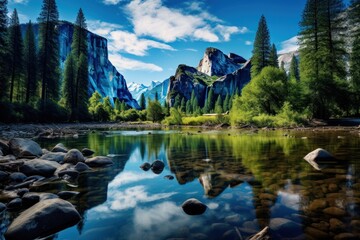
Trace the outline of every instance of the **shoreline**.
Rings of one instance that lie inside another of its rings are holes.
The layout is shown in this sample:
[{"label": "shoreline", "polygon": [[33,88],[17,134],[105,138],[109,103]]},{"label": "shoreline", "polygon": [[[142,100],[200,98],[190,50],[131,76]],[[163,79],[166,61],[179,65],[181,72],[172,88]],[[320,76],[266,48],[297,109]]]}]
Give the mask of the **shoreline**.
[{"label": "shoreline", "polygon": [[7,140],[18,137],[25,138],[49,138],[76,137],[87,134],[92,131],[120,130],[125,129],[141,129],[145,130],[156,129],[182,128],[205,129],[232,129],[241,131],[242,130],[266,130],[271,131],[275,130],[316,131],[350,131],[348,132],[360,131],[360,126],[332,126],[324,124],[314,124],[310,126],[287,128],[279,128],[265,127],[263,128],[250,125],[239,127],[232,127],[228,125],[211,125],[213,126],[206,125],[196,126],[182,125],[170,126],[157,123],[124,122],[108,122],[104,123],[94,122],[89,122],[85,123],[47,123],[39,124],[41,123],[31,124],[4,124],[0,123],[0,138]]}]

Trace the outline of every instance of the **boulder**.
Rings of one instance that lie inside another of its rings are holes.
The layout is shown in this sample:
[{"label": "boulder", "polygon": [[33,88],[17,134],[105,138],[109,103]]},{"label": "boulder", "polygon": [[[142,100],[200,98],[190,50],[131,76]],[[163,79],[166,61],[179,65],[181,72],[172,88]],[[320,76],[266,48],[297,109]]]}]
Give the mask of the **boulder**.
[{"label": "boulder", "polygon": [[79,162],[75,165],[74,169],[79,172],[82,172],[91,170],[91,169],[87,164],[80,162]]},{"label": "boulder", "polygon": [[58,172],[58,176],[61,178],[62,178],[66,180],[76,180],[78,178],[79,174],[79,172],[75,170],[70,169],[66,169],[68,170],[65,170]]},{"label": "boulder", "polygon": [[160,174],[163,170],[165,166],[163,162],[159,160],[155,160],[152,164],[151,166],[151,170],[156,174]]},{"label": "boulder", "polygon": [[8,155],[9,153],[9,147],[8,142],[5,141],[0,139],[0,150],[3,154],[4,155]]},{"label": "boulder", "polygon": [[4,182],[4,181],[8,180],[9,176],[9,174],[3,171],[0,171],[0,182]]},{"label": "boulder", "polygon": [[95,152],[93,150],[86,148],[84,148],[81,150],[82,154],[86,157],[88,157],[94,154]]},{"label": "boulder", "polygon": [[67,153],[59,152],[51,152],[47,153],[41,156],[41,159],[49,160],[50,161],[54,161],[60,163],[60,164],[64,162],[64,158],[66,154]]},{"label": "boulder", "polygon": [[338,217],[342,217],[346,215],[346,211],[337,207],[329,207],[325,209],[324,208],[323,213],[327,214],[331,216]]},{"label": "boulder", "polygon": [[187,200],[182,204],[182,208],[185,213],[189,215],[200,215],[204,213],[206,211],[207,207],[207,206],[198,200],[194,198],[192,198]]},{"label": "boulder", "polygon": [[60,165],[59,163],[52,161],[45,160],[41,159],[33,159],[35,160],[30,160],[25,162],[20,168],[20,171],[25,174],[29,176],[34,175],[38,175],[46,177],[51,177]]},{"label": "boulder", "polygon": [[68,152],[68,150],[62,143],[58,143],[51,151],[51,152],[55,152],[66,153]]},{"label": "boulder", "polygon": [[79,150],[75,149],[70,149],[66,154],[64,158],[64,162],[66,163],[70,163],[75,164],[79,162],[85,162],[85,159],[83,155]]},{"label": "boulder", "polygon": [[16,192],[19,197],[21,197],[25,194],[29,192],[29,189],[27,188],[19,188],[21,189],[17,189]]},{"label": "boulder", "polygon": [[7,209],[10,210],[17,210],[21,208],[22,206],[22,202],[21,198],[16,198],[12,200],[7,204]]},{"label": "boulder", "polygon": [[40,197],[39,193],[31,192],[27,192],[29,193],[25,193],[22,197],[23,206],[26,208],[30,207],[34,205],[40,201]]},{"label": "boulder", "polygon": [[11,182],[20,183],[24,181],[27,177],[24,173],[20,172],[13,172],[15,173],[11,173],[9,177],[9,179]]},{"label": "boulder", "polygon": [[57,194],[60,198],[65,200],[70,199],[78,195],[79,193],[80,192],[72,191],[62,191]]},{"label": "boulder", "polygon": [[71,203],[61,199],[47,199],[39,202],[20,214],[11,224],[7,230],[4,237],[8,240],[17,240],[41,238],[54,234],[62,230],[72,226],[78,223],[81,219],[80,215]]},{"label": "boulder", "polygon": [[146,162],[141,165],[140,166],[141,169],[145,171],[147,171],[151,168],[151,164],[147,162]]},{"label": "boulder", "polygon": [[42,154],[42,150],[38,144],[32,140],[28,139],[18,138],[14,138],[10,140],[9,145],[10,151],[18,158],[29,158],[40,157]]},{"label": "boulder", "polygon": [[91,167],[101,167],[111,165],[113,164],[113,162],[111,158],[102,156],[95,156],[97,157],[90,158],[85,161],[86,164]]},{"label": "boulder", "polygon": [[5,204],[0,202],[0,214],[4,212],[5,209],[6,211],[6,205]]},{"label": "boulder", "polygon": [[163,177],[169,180],[173,180],[174,178],[175,177],[171,175],[167,175]]},{"label": "boulder", "polygon": [[336,160],[332,154],[325,150],[321,148],[319,148],[307,154],[304,158],[307,162],[317,170],[320,170],[326,167],[326,164],[330,162],[331,163],[336,162]]}]

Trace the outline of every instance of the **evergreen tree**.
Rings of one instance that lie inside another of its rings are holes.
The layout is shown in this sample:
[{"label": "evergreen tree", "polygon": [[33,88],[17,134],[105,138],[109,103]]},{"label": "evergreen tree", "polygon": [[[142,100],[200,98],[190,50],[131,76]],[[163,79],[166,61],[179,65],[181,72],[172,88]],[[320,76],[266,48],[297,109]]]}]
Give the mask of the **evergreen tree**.
[{"label": "evergreen tree", "polygon": [[116,111],[121,112],[121,104],[118,98],[116,98],[114,103],[115,109]]},{"label": "evergreen tree", "polygon": [[180,111],[183,112],[187,111],[186,110],[186,102],[184,96],[181,101],[180,107]]},{"label": "evergreen tree", "polygon": [[24,89],[21,79],[23,66],[23,45],[21,32],[18,15],[15,8],[10,19],[9,33],[8,38],[9,55],[10,55],[9,61],[10,81],[10,93],[9,98],[10,102],[13,102],[15,93],[15,87],[16,89],[16,98],[19,102],[23,96],[22,92]]},{"label": "evergreen tree", "polygon": [[78,119],[83,117],[83,115],[86,115],[86,110],[88,95],[88,87],[89,83],[88,76],[88,66],[87,33],[87,26],[85,17],[81,8],[78,13],[76,21],[74,25],[74,29],[72,43],[71,47],[72,51],[71,52],[74,56],[74,58],[77,63],[77,71],[75,85],[75,103],[76,113],[75,118]]},{"label": "evergreen tree", "polygon": [[192,113],[195,114],[195,113],[200,111],[200,108],[197,97],[194,97],[192,104]]},{"label": "evergreen tree", "polygon": [[141,110],[142,110],[146,109],[146,102],[145,97],[143,92],[140,97],[140,106]]},{"label": "evergreen tree", "polygon": [[187,100],[189,101],[186,101],[186,114],[189,115],[193,112],[192,111],[191,100]]},{"label": "evergreen tree", "polygon": [[299,72],[298,61],[294,54],[292,57],[292,59],[290,64],[289,75],[289,79],[295,79],[297,81],[301,80],[300,79]]},{"label": "evergreen tree", "polygon": [[262,15],[259,22],[257,31],[254,43],[253,54],[251,61],[252,66],[251,69],[251,76],[252,78],[259,74],[263,68],[269,65],[270,61],[270,54],[271,50],[270,41],[270,36],[265,17]]},{"label": "evergreen tree", "polygon": [[24,74],[26,90],[25,98],[25,102],[28,103],[33,102],[36,100],[37,96],[37,90],[38,86],[37,79],[37,65],[35,59],[37,59],[36,48],[35,37],[32,23],[31,24],[31,20],[27,25],[26,30],[24,41]]},{"label": "evergreen tree", "polygon": [[75,110],[75,84],[74,84],[76,80],[76,64],[74,58],[72,54],[69,54],[66,60],[65,65],[64,72],[64,76],[62,88],[62,93],[65,105],[65,106],[70,112],[70,121],[75,120],[73,115]]},{"label": "evergreen tree", "polygon": [[159,102],[155,100],[155,101],[148,100],[148,106],[146,110],[147,112],[147,116],[148,120],[155,122],[160,122],[162,119],[163,121],[164,115],[162,109],[162,108]]},{"label": "evergreen tree", "polygon": [[213,88],[210,88],[210,90],[208,94],[207,101],[207,112],[211,112],[213,111],[215,106],[214,93]]},{"label": "evergreen tree", "polygon": [[[351,28],[351,36],[353,40],[352,45],[352,51],[350,57],[350,77],[351,89],[354,100],[353,99],[355,111],[357,117],[360,113],[360,66],[360,28]],[[359,26],[360,22],[360,0],[352,0],[350,7],[350,20],[351,26]]]},{"label": "evergreen tree", "polygon": [[0,101],[7,99],[8,91],[8,84],[7,80],[8,72],[8,64],[7,66],[8,58],[8,54],[7,33],[7,0],[0,0]]},{"label": "evergreen tree", "polygon": [[175,98],[174,106],[172,107],[177,108],[181,107],[181,96],[178,94]]},{"label": "evergreen tree", "polygon": [[158,93],[156,91],[155,94],[155,101],[159,101]]},{"label": "evergreen tree", "polygon": [[279,68],[278,56],[277,51],[275,44],[272,44],[272,45],[269,57],[269,66],[273,66],[274,67]]},{"label": "evergreen tree", "polygon": [[223,106],[223,111],[226,112],[230,110],[229,103],[230,105],[230,96],[231,95],[227,94],[224,101]]},{"label": "evergreen tree", "polygon": [[220,114],[223,112],[223,104],[222,100],[221,95],[219,95],[215,104],[215,113]]},{"label": "evergreen tree", "polygon": [[280,66],[281,65],[280,69],[284,71],[285,72],[286,72],[285,65],[284,61],[281,61],[281,62]]},{"label": "evergreen tree", "polygon": [[41,83],[41,93],[42,111],[45,112],[46,111],[45,106],[46,106],[45,102],[52,100],[58,100],[59,96],[59,84],[60,80],[59,59],[59,42],[57,26],[58,22],[59,15],[56,4],[55,0],[43,0],[43,3],[40,15],[38,18],[39,28],[39,75]]},{"label": "evergreen tree", "polygon": [[330,117],[336,107],[341,105],[346,106],[345,101],[343,100],[347,98],[346,88],[344,60],[345,54],[343,36],[343,25],[344,18],[340,15],[344,10],[344,6],[342,0],[308,0],[305,7],[300,25],[301,29],[300,34],[300,72],[301,78],[304,82],[306,94],[314,117],[325,118]]}]

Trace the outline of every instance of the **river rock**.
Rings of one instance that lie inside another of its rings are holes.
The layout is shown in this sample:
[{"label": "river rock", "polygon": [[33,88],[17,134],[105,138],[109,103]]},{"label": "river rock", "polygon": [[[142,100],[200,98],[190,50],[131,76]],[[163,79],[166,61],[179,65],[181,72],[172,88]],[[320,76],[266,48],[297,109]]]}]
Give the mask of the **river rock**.
[{"label": "river rock", "polygon": [[310,211],[318,211],[322,209],[325,209],[328,205],[328,201],[327,203],[326,199],[322,198],[320,199],[316,199],[310,203],[309,208]]},{"label": "river rock", "polygon": [[64,158],[64,163],[70,163],[75,164],[79,162],[85,162],[85,159],[83,155],[79,150],[75,149],[70,149],[66,154]]},{"label": "river rock", "polygon": [[307,154],[304,158],[305,160],[317,170],[320,170],[325,167],[324,162],[328,161],[333,162],[336,160],[332,154],[325,150],[321,148],[319,148]]},{"label": "river rock", "polygon": [[147,162],[146,162],[141,165],[140,166],[141,169],[145,171],[147,171],[151,168],[151,164]]},{"label": "river rock", "polygon": [[167,175],[163,177],[169,180],[173,180],[174,178],[175,177],[171,175]]},{"label": "river rock", "polygon": [[329,222],[330,224],[330,230],[333,232],[340,232],[344,230],[345,228],[345,226],[343,222],[336,218],[331,218]]},{"label": "river rock", "polygon": [[66,153],[62,152],[50,152],[48,153],[47,153],[41,156],[41,159],[49,160],[50,161],[54,161],[60,163],[60,164],[64,162],[64,160]]},{"label": "river rock", "polygon": [[185,213],[189,215],[200,215],[204,213],[206,211],[207,207],[207,206],[198,200],[194,198],[192,198],[187,200],[182,204],[182,208]]},{"label": "river rock", "polygon": [[4,155],[8,155],[9,153],[9,147],[8,142],[5,141],[0,139],[0,149],[3,154]]},{"label": "river rock", "polygon": [[92,158],[86,159],[85,163],[89,166],[92,167],[101,167],[111,165],[113,164],[113,162],[111,158],[102,156],[97,156]]},{"label": "river rock", "polygon": [[306,227],[304,231],[304,232],[312,237],[312,238],[317,239],[323,239],[325,240],[330,239],[330,235],[326,232],[321,231],[312,227]]},{"label": "river rock", "polygon": [[38,175],[46,177],[51,177],[59,166],[61,165],[56,162],[40,159],[36,159],[32,160],[26,161],[24,165],[20,167],[20,171],[25,174],[29,176],[34,175]]},{"label": "river rock", "polygon": [[23,195],[29,192],[29,189],[27,188],[19,188],[21,189],[17,189],[16,192],[19,197],[23,197]]},{"label": "river rock", "polygon": [[299,235],[301,227],[300,225],[288,219],[282,218],[274,218],[270,220],[269,226],[272,231],[275,231],[283,237],[294,237],[298,235]]},{"label": "river rock", "polygon": [[21,213],[11,224],[7,230],[4,237],[8,240],[15,240],[32,239],[45,237],[72,226],[78,223],[81,219],[80,215],[71,203],[61,199],[50,199],[41,201],[30,208]]},{"label": "river rock", "polygon": [[91,169],[87,164],[80,162],[79,162],[75,165],[74,169],[79,172],[82,172],[91,170]]},{"label": "river rock", "polygon": [[51,151],[52,152],[56,152],[67,153],[68,151],[68,150],[62,143],[58,143]]},{"label": "river rock", "polygon": [[87,148],[83,148],[81,151],[84,156],[87,157],[88,157],[94,154],[96,152],[92,150]]},{"label": "river rock", "polygon": [[34,140],[19,138],[14,138],[10,140],[9,145],[11,152],[18,158],[29,158],[40,157],[42,154],[42,150],[39,145],[39,144],[33,141]]},{"label": "river rock", "polygon": [[341,209],[337,207],[330,207],[325,209],[322,211],[326,214],[336,217],[342,217],[346,215],[346,214],[345,210]]},{"label": "river rock", "polygon": [[5,209],[6,211],[6,205],[4,203],[0,202],[0,214],[4,212]]},{"label": "river rock", "polygon": [[9,174],[3,171],[0,171],[0,182],[3,182],[8,180],[9,176]]},{"label": "river rock", "polygon": [[151,170],[156,174],[160,174],[163,170],[165,166],[163,162],[159,160],[155,160],[152,164],[151,166]]},{"label": "river rock", "polygon": [[21,198],[16,198],[12,200],[7,204],[7,209],[12,210],[17,210],[21,208],[22,206],[22,202]]},{"label": "river rock", "polygon": [[11,190],[23,188],[29,188],[30,186],[34,181],[35,180],[31,180],[29,181],[25,181],[14,185],[10,185],[5,187],[5,190]]},{"label": "river rock", "polygon": [[9,179],[11,182],[20,183],[24,181],[27,177],[24,173],[20,172],[13,172],[15,173],[11,173],[9,177]]},{"label": "river rock", "polygon": [[355,235],[351,233],[341,233],[337,235],[334,238],[334,240],[357,240],[359,239],[358,236]]},{"label": "river rock", "polygon": [[79,172],[75,170],[74,170],[69,169],[65,170],[58,172],[58,176],[61,178],[68,180],[68,179],[75,180],[78,178],[79,174]]},{"label": "river rock", "polygon": [[80,192],[72,191],[62,191],[57,194],[60,198],[65,200],[70,199],[78,195],[79,193]]},{"label": "river rock", "polygon": [[40,195],[38,193],[32,192],[28,192],[23,195],[22,200],[24,207],[26,208],[30,207],[34,205],[40,201]]}]

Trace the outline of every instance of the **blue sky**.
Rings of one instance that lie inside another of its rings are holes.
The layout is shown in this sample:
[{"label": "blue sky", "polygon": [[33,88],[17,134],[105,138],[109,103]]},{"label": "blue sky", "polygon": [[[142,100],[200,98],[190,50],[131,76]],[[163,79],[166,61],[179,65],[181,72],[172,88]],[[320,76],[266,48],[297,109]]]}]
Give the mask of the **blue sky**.
[{"label": "blue sky", "polygon": [[[174,74],[179,64],[186,64],[192,66],[197,66],[207,47],[217,47],[225,53],[234,52],[246,58],[250,58],[259,19],[263,13],[266,17],[272,42],[276,44],[278,51],[288,51],[294,49],[299,29],[298,25],[306,0],[187,0],[181,1],[175,0],[56,0],[61,20],[74,21],[79,8],[83,9],[90,30],[108,39],[109,57],[112,62],[125,77],[128,83],[133,82],[148,84],[152,81],[161,81]],[[36,21],[41,9],[42,0],[9,0],[8,6],[9,12],[17,8],[22,24],[29,20]]]}]

